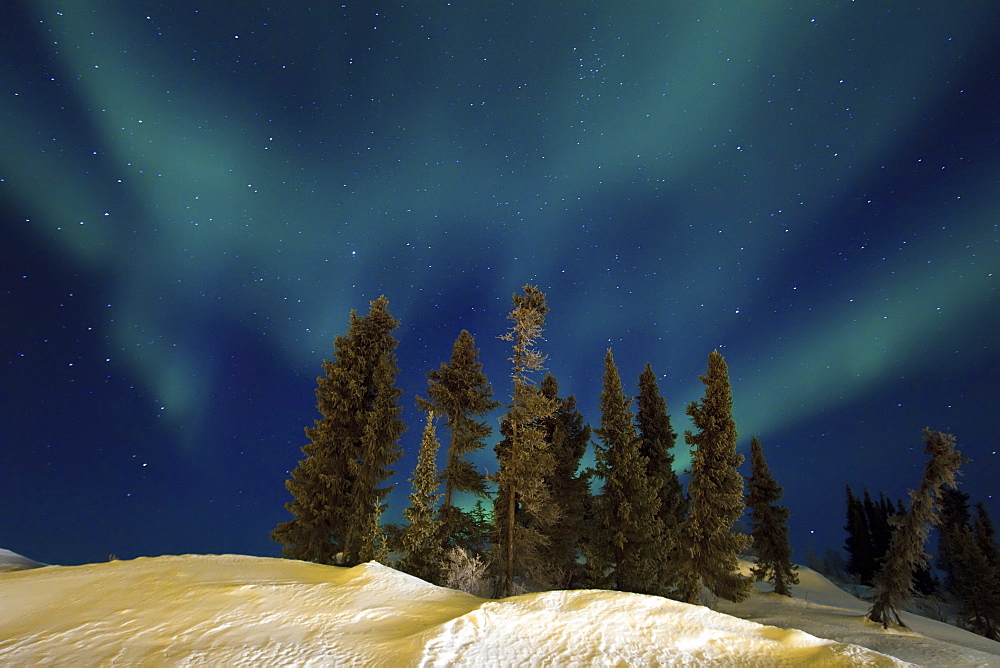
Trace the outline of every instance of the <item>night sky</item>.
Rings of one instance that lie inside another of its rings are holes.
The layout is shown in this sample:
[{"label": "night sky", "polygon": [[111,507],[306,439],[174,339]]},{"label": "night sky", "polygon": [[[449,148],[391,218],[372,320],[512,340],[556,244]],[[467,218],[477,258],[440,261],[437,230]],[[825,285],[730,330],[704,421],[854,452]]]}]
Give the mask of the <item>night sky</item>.
[{"label": "night sky", "polygon": [[[1000,467],[1000,303],[1000,14],[990,2],[396,2],[188,2],[24,0],[0,8],[0,211],[3,232],[0,256],[0,545],[44,562],[70,564],[169,553],[280,554],[267,533],[287,515],[284,484],[316,416],[314,385],[350,313],[384,293],[401,325],[396,333],[407,430],[388,521],[400,518],[423,426],[412,399],[426,390],[425,372],[445,361],[461,328],[473,332],[498,399],[510,396],[507,330],[512,294],[533,283],[548,296],[547,366],[595,426],[604,352],[609,346],[632,393],[645,363],[652,362],[677,432],[691,427],[683,408],[702,395],[708,353],[718,348],[729,365],[742,452],[756,433],[789,506],[796,560],[844,542],[844,484],[900,497],[921,482],[923,426],[955,434],[970,463],[961,484],[1000,520],[995,484]],[[688,463],[687,448],[679,438],[678,467]]]}]

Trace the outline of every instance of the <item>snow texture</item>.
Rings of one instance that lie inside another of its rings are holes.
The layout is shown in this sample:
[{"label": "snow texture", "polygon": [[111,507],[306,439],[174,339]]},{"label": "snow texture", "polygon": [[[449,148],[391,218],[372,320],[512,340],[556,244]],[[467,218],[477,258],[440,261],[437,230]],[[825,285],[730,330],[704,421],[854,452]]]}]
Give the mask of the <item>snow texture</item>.
[{"label": "snow texture", "polygon": [[802,568],[795,599],[757,592],[744,604],[716,604],[723,612],[652,596],[593,590],[543,592],[494,601],[435,586],[374,562],[347,569],[296,561],[242,556],[187,556],[146,558],[70,567],[48,567],[0,574],[0,665],[217,665],[512,666],[535,665],[588,666],[715,665],[773,666],[794,665],[1000,665],[1000,645],[952,627],[909,615],[912,631],[886,631],[863,620],[865,603],[846,594],[809,569]]}]

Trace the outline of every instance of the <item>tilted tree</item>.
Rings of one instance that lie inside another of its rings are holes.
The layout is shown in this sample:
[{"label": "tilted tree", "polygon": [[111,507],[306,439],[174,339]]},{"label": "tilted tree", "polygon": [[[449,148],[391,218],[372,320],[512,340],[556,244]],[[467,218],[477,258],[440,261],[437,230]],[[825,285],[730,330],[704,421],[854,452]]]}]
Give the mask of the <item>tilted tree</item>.
[{"label": "tilted tree", "polygon": [[391,333],[400,323],[388,312],[388,301],[384,296],[370,303],[370,312],[363,318],[351,310],[347,335],[336,335],[334,359],[322,362],[325,374],[317,379],[317,407],[321,417],[305,432],[310,441],[302,448],[305,458],[298,463],[285,485],[294,498],[286,507],[294,519],[279,524],[271,533],[271,539],[284,545],[283,552],[287,557],[329,564],[354,565],[379,556],[381,536],[379,520],[390,487],[384,484],[395,472],[388,468],[401,456],[398,441],[404,430],[398,399],[403,392],[393,385],[398,371],[394,350],[398,342]]},{"label": "tilted tree", "polygon": [[496,447],[499,467],[496,477],[498,488],[494,502],[496,590],[497,596],[511,596],[515,590],[515,575],[531,581],[545,581],[551,578],[551,565],[543,561],[541,548],[546,544],[547,527],[559,521],[559,509],[550,502],[551,495],[544,478],[553,469],[553,457],[546,441],[542,422],[557,410],[559,402],[544,395],[532,378],[532,373],[542,369],[545,357],[535,346],[543,331],[544,315],[548,312],[544,293],[534,286],[524,286],[524,295],[513,294],[513,309],[508,317],[513,323],[510,331],[500,338],[512,343],[513,351],[511,355],[513,388],[510,404],[502,422],[502,431],[505,437]]},{"label": "tilted tree", "polygon": [[458,494],[469,493],[482,497],[486,495],[486,479],[466,457],[482,448],[493,430],[484,417],[501,404],[493,400],[493,390],[483,370],[473,335],[463,329],[454,343],[450,360],[447,364],[442,363],[438,369],[428,372],[428,399],[417,397],[417,406],[423,410],[433,410],[444,418],[450,437],[445,465],[440,476],[444,484],[444,495],[439,516],[445,527],[445,537],[449,545],[471,548],[476,539],[475,518],[469,513],[462,511],[456,503]]},{"label": "tilted tree", "polygon": [[623,391],[619,372],[614,362],[612,352],[609,348],[605,357],[605,369],[600,403],[601,415],[600,429],[594,430],[600,441],[596,449],[596,476],[604,480],[601,492],[594,500],[594,529],[584,549],[592,581],[599,586],[610,586],[620,591],[662,595],[665,591],[665,554],[668,550],[660,509],[660,480],[648,474],[649,459],[640,453],[641,440],[637,432],[630,406],[632,400]]},{"label": "tilted tree", "polygon": [[640,454],[647,459],[647,475],[654,481],[660,505],[659,516],[663,525],[666,574],[665,585],[674,586],[680,546],[679,527],[686,514],[687,504],[680,481],[674,469],[674,449],[676,438],[667,409],[666,403],[661,394],[651,364],[647,363],[639,378],[639,394],[637,398],[637,423],[640,440]]},{"label": "tilted tree", "polygon": [[914,594],[913,575],[916,570],[927,565],[927,555],[924,548],[931,527],[939,522],[939,500],[944,486],[956,487],[956,476],[962,462],[967,461],[955,447],[955,436],[924,429],[925,454],[932,456],[925,468],[923,480],[917,490],[910,492],[910,506],[907,514],[895,518],[896,527],[882,567],[874,579],[875,593],[872,606],[867,616],[872,621],[887,627],[891,622],[905,627],[898,613]]},{"label": "tilted tree", "polygon": [[403,510],[403,517],[408,523],[400,532],[400,541],[405,555],[396,565],[400,570],[435,584],[442,584],[442,567],[445,554],[442,523],[438,518],[438,503],[442,495],[438,491],[440,484],[437,473],[436,459],[439,446],[433,422],[434,412],[428,411],[416,467],[411,482],[414,491],[409,495],[410,506]]},{"label": "tilted tree", "polygon": [[771,584],[775,593],[791,597],[790,586],[798,583],[797,567],[791,562],[791,550],[788,525],[789,509],[779,504],[783,490],[776,483],[770,472],[759,441],[754,435],[751,441],[751,475],[747,480],[746,506],[750,509],[750,534],[753,540],[750,548],[757,559],[751,573],[757,581],[765,580]]},{"label": "tilted tree", "polygon": [[549,588],[574,589],[582,585],[583,571],[579,558],[585,526],[587,510],[590,504],[589,475],[580,470],[580,463],[589,442],[591,430],[578,410],[574,395],[564,399],[558,396],[559,388],[556,378],[547,373],[540,386],[543,395],[558,402],[558,408],[551,416],[542,421],[545,437],[553,459],[553,468],[543,477],[553,504],[558,507],[561,518],[559,522],[549,526],[547,534],[548,542],[541,550],[543,558],[552,565],[553,579]]},{"label": "tilted tree", "polygon": [[732,395],[727,366],[723,357],[717,350],[709,354],[707,375],[700,377],[706,387],[704,399],[689,404],[686,411],[698,431],[685,433],[685,442],[693,447],[689,487],[690,504],[687,517],[681,525],[681,534],[685,546],[680,565],[682,569],[678,592],[681,599],[691,603],[696,602],[702,585],[721,598],[737,602],[745,600],[752,592],[752,580],[739,574],[738,555],[748,545],[749,537],[735,530],[734,526],[744,512],[743,481],[738,469],[744,458],[736,450],[737,430],[732,415]]}]

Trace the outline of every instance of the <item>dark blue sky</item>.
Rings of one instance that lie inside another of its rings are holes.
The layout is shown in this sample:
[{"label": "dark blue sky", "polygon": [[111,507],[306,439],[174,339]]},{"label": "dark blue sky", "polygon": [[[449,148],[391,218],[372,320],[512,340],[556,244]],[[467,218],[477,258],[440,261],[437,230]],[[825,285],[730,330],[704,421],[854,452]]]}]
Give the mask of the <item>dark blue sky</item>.
[{"label": "dark blue sky", "polygon": [[257,3],[106,2],[20,2],[0,8],[0,200],[3,225],[0,360],[4,398],[0,412],[0,545],[39,560],[66,564],[161,553],[222,552],[278,555],[267,533],[286,516],[284,482],[313,419],[315,378],[352,310],[385,293],[396,318],[408,430],[390,520],[404,505],[422,427],[411,403],[464,327],[474,334],[498,398],[509,395],[506,330],[511,295],[529,282],[547,292],[550,308],[544,346],[550,370],[595,425],[604,351],[611,346],[628,388],[651,361],[678,432],[690,427],[683,407],[700,396],[708,352],[718,348],[729,363],[742,450],[757,433],[790,509],[796,558],[843,543],[844,484],[901,497],[921,480],[923,427],[954,433],[968,457],[964,489],[993,509],[1000,427],[998,272],[1000,268],[1000,16],[986,3],[558,3]]}]

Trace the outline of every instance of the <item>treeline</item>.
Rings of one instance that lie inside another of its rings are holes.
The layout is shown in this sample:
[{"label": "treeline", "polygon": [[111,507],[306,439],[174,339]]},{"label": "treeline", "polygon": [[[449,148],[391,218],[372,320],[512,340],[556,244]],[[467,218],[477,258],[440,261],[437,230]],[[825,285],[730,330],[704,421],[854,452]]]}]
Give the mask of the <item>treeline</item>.
[{"label": "treeline", "polygon": [[[346,334],[335,336],[333,360],[325,360],[316,391],[319,419],[305,431],[309,441],[286,486],[294,499],[285,506],[294,518],[277,526],[271,535],[287,557],[346,567],[377,559],[433,583],[499,597],[523,591],[563,588],[602,588],[666,596],[694,603],[704,587],[721,598],[739,602],[749,596],[755,580],[767,580],[777,593],[788,595],[798,580],[788,540],[788,509],[779,503],[783,492],[771,476],[758,439],[751,439],[751,476],[742,477],[727,365],[719,351],[709,353],[703,398],[685,407],[695,429],[683,434],[692,457],[685,491],[673,468],[677,436],[649,363],[640,376],[635,400],[625,391],[610,348],[605,355],[599,426],[591,431],[572,396],[560,396],[558,382],[550,373],[539,379],[546,357],[538,347],[548,309],[543,292],[527,285],[513,300],[509,330],[501,337],[511,344],[510,390],[505,403],[496,402],[471,334],[463,330],[455,341],[450,360],[428,373],[427,394],[416,399],[426,418],[404,526],[383,526],[382,519],[403,431],[393,331],[398,325],[384,297],[372,302],[366,317],[351,311]],[[898,521],[872,580],[878,591],[870,617],[882,623],[899,622],[898,611],[913,592],[912,573],[925,565],[924,542],[938,512],[937,497],[949,486],[962,459],[951,436],[925,430],[928,462],[924,480]],[[468,457],[486,447],[493,433],[486,416],[503,405],[499,439],[494,448],[499,469],[493,476],[479,472]],[[748,550],[757,559],[749,577],[741,574],[737,556]],[[597,456],[593,468],[581,469],[581,460],[592,441]],[[736,527],[748,508],[750,521],[746,535]],[[439,427],[445,432],[444,456],[440,457]],[[459,504],[472,494],[476,505]]]},{"label": "treeline", "polygon": [[[1000,640],[1000,548],[997,544],[992,520],[982,502],[975,504],[975,514],[970,509],[970,495],[953,488],[943,488],[940,493],[935,522],[937,526],[937,567],[944,577],[940,580],[935,577],[926,561],[914,570],[912,585],[914,590],[925,596],[934,596],[954,607],[958,626],[995,640]],[[846,540],[844,546],[848,558],[844,568],[856,583],[874,586],[878,573],[885,563],[892,539],[907,511],[901,500],[895,504],[882,493],[875,501],[866,488],[860,498],[847,486]]]}]

